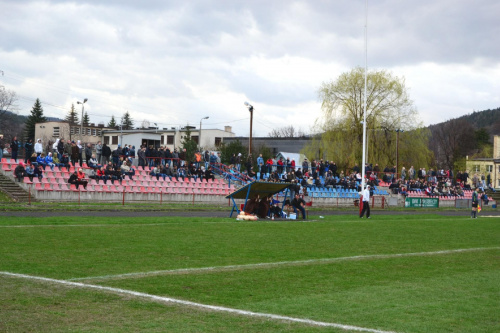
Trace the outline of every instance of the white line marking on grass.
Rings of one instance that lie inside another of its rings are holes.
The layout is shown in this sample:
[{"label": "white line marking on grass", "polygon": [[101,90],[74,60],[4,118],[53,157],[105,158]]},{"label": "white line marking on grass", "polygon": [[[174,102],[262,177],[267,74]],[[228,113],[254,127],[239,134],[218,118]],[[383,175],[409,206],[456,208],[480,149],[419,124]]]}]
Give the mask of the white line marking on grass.
[{"label": "white line marking on grass", "polygon": [[212,311],[223,312],[245,316],[263,318],[284,321],[301,323],[313,326],[332,327],[338,328],[346,330],[377,333],[395,333],[395,332],[373,329],[349,325],[317,321],[308,319],[297,318],[279,315],[255,312],[224,307],[203,304],[167,297],[158,296],[140,292],[116,288],[61,280],[54,279],[7,272],[0,272],[1,275],[38,281],[60,284],[67,286],[105,291],[123,295],[129,295],[141,298],[144,298],[163,303],[170,303],[193,307]]},{"label": "white line marking on grass", "polygon": [[114,279],[121,279],[161,275],[180,274],[198,273],[210,271],[241,270],[245,269],[262,268],[277,266],[282,266],[303,265],[319,263],[329,263],[341,261],[373,259],[380,259],[404,257],[419,256],[426,256],[457,253],[490,250],[499,250],[500,247],[483,247],[481,248],[473,248],[435,251],[431,252],[424,252],[389,254],[362,255],[345,257],[331,258],[324,258],[303,260],[248,264],[191,268],[186,268],[167,270],[161,270],[145,272],[126,273],[122,274],[77,278],[68,279],[67,281],[99,280]]}]

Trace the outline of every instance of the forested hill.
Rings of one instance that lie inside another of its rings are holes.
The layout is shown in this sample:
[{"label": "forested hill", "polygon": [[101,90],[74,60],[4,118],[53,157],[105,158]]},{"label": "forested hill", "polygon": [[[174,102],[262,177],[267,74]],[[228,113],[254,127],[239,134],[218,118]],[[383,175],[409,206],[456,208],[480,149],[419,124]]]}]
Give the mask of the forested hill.
[{"label": "forested hill", "polygon": [[476,129],[485,128],[490,135],[500,135],[500,107],[495,109],[490,109],[482,111],[474,111],[473,113],[449,120],[445,122],[436,124],[430,126],[431,128],[437,126],[443,125],[450,122],[454,120],[465,120],[470,124]]}]

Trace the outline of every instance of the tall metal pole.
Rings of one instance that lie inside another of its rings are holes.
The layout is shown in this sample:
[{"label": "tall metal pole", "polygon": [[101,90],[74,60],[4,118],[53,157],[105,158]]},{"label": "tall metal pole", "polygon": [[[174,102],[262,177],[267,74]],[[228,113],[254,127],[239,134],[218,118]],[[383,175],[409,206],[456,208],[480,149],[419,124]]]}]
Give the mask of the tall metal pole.
[{"label": "tall metal pole", "polygon": [[398,162],[399,156],[399,150],[398,146],[399,142],[399,136],[400,130],[398,129],[396,130],[397,134],[396,151],[396,179],[397,177],[398,172],[399,168],[399,160]]},{"label": "tall metal pole", "polygon": [[209,117],[207,116],[200,119],[200,121],[199,138],[198,136],[199,142],[199,148],[200,152],[202,148],[201,144],[202,144],[201,140],[202,134],[202,120],[207,119],[209,119]]},{"label": "tall metal pole", "polygon": [[252,148],[252,135],[253,117],[253,106],[251,106],[249,107],[250,115],[250,128],[249,145],[249,155],[251,154]]},{"label": "tall metal pole", "polygon": [[249,155],[251,154],[252,144],[252,133],[253,117],[253,113],[254,107],[250,104],[248,102],[244,102],[244,106],[245,104],[247,106],[250,113],[250,127],[249,144]]},{"label": "tall metal pole", "polygon": [[84,104],[89,100],[86,98],[82,101],[84,102],[77,101],[77,104],[81,104],[82,106],[81,122],[80,131],[80,139],[82,143],[83,141],[83,124],[84,108]]},{"label": "tall metal pole", "polygon": [[365,175],[366,153],[366,125],[367,103],[367,12],[368,0],[366,0],[365,5],[365,62],[365,71],[364,94],[364,103],[363,126],[363,141],[362,164],[362,174],[361,187],[363,191],[365,184]]}]

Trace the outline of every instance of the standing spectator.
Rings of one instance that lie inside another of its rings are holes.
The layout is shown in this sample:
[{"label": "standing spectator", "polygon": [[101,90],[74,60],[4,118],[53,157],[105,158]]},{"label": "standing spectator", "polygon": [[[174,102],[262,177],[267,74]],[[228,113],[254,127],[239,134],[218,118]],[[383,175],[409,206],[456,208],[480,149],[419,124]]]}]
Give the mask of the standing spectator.
[{"label": "standing spectator", "polygon": [[475,188],[473,193],[472,196],[472,203],[471,218],[477,218],[477,212],[479,204],[479,194],[478,196],[477,188]]},{"label": "standing spectator", "polygon": [[14,136],[11,142],[10,149],[11,147],[11,161],[12,159],[17,162],[17,158],[19,145],[19,141],[17,140],[17,136]]},{"label": "standing spectator", "polygon": [[30,158],[33,153],[33,148],[34,150],[33,144],[33,140],[30,138],[25,144],[24,146],[25,150],[25,157],[24,161],[26,164],[29,158]]},{"label": "standing spectator", "polygon": [[108,144],[103,144],[102,147],[102,165],[106,165],[109,163],[111,154],[111,150],[109,146],[106,145]]},{"label": "standing spectator", "polygon": [[57,156],[60,161],[62,157],[62,156],[64,153],[64,148],[65,144],[64,143],[64,139],[62,139],[58,142],[57,149]]},{"label": "standing spectator", "polygon": [[118,165],[120,156],[122,155],[122,151],[121,146],[122,145],[118,144],[117,149],[115,149],[112,153],[112,157],[113,163],[116,167]]},{"label": "standing spectator", "polygon": [[5,148],[4,145],[3,136],[0,136],[0,162],[3,157],[3,149]]},{"label": "standing spectator", "polygon": [[309,164],[307,158],[305,158],[302,164],[302,168],[303,172],[304,173],[308,172],[309,166]]},{"label": "standing spectator", "polygon": [[102,151],[103,145],[102,147],[101,141],[98,141],[95,147],[96,151],[96,158],[98,162],[98,164],[103,164],[102,161],[101,156],[102,158]]},{"label": "standing spectator", "polygon": [[76,145],[78,148],[78,155],[79,165],[82,166],[83,164],[83,151],[84,149],[82,145],[81,140],[77,140],[77,144]]},{"label": "standing spectator", "polygon": [[90,143],[89,142],[85,148],[84,153],[85,151],[85,157],[87,165],[88,165],[89,162],[92,157],[92,147]]},{"label": "standing spectator", "polygon": [[131,146],[130,150],[129,151],[129,159],[131,163],[132,165],[134,161],[136,155],[135,146]]},{"label": "standing spectator", "polygon": [[236,155],[236,168],[238,172],[241,172],[241,153],[238,153],[237,157]]},{"label": "standing spectator", "polygon": [[52,146],[52,150],[47,152],[47,157],[48,155],[48,153],[51,152],[54,154],[57,154],[58,152],[58,146],[61,139],[57,138],[59,139],[56,139],[56,141]]},{"label": "standing spectator", "polygon": [[257,163],[260,177],[257,177],[258,179],[261,178],[261,179],[264,178],[265,170],[264,160],[261,153],[260,155],[259,153],[259,157],[257,159]]},{"label": "standing spectator", "polygon": [[[141,147],[141,148],[138,152],[138,164],[140,168],[142,166],[144,170],[144,166],[145,167],[147,162],[146,159],[145,151],[145,147]],[[170,163],[170,160],[167,162]]]},{"label": "standing spectator", "polygon": [[64,154],[65,154],[70,158],[72,154],[72,144],[75,142],[73,141],[68,140],[64,145]]},{"label": "standing spectator", "polygon": [[72,141],[71,152],[71,160],[73,164],[74,167],[78,161],[79,157],[79,149],[77,145],[74,141]]},{"label": "standing spectator", "polygon": [[39,156],[40,156],[43,151],[43,146],[42,141],[41,139],[37,139],[37,141],[34,146],[34,150],[38,157]]},{"label": "standing spectator", "polygon": [[360,193],[362,196],[362,210],[360,216],[360,218],[363,218],[366,211],[366,213],[367,218],[370,218],[370,208],[369,204],[370,196],[370,185],[367,185],[365,189],[365,190]]}]

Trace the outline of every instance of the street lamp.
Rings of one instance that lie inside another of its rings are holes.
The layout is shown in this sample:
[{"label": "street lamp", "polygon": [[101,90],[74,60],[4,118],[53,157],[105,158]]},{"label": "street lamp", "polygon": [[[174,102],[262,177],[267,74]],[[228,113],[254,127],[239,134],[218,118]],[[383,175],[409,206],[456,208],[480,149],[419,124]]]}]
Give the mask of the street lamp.
[{"label": "street lamp", "polygon": [[83,143],[83,137],[82,139],[83,131],[83,122],[84,108],[84,104],[89,100],[86,98],[82,101],[84,102],[77,101],[77,104],[81,104],[82,106],[81,124],[80,129],[80,139]]},{"label": "street lamp", "polygon": [[209,117],[207,116],[200,119],[199,137],[198,135],[199,146],[200,152],[202,148],[201,146],[201,142],[202,128],[202,120],[207,119],[209,119]]},{"label": "street lamp", "polygon": [[249,157],[251,153],[252,143],[252,134],[253,116],[253,111],[254,107],[246,101],[245,100],[244,105],[247,106],[250,113],[250,127],[249,144]]},{"label": "street lamp", "polygon": [[157,134],[158,127],[157,123],[154,123],[154,124],[156,128],[156,132]]},{"label": "street lamp", "polygon": [[397,136],[396,147],[396,177],[399,169],[399,136],[400,131],[401,132],[404,132],[404,130],[400,129],[396,129]]}]

